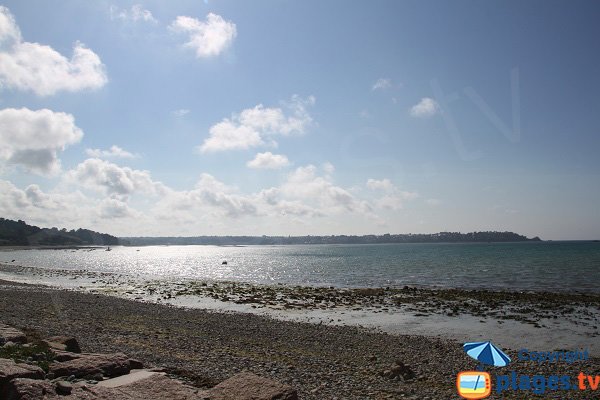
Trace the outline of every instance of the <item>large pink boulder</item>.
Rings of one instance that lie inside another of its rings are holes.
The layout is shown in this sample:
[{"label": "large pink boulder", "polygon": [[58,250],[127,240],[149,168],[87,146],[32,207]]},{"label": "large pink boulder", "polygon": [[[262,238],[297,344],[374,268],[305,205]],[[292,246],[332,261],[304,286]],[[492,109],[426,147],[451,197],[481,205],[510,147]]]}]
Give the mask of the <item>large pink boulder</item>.
[{"label": "large pink boulder", "polygon": [[11,380],[18,378],[44,379],[44,372],[41,368],[24,364],[16,364],[13,360],[5,359],[0,359],[0,399],[5,397],[1,394],[5,391],[6,387]]},{"label": "large pink boulder", "polygon": [[290,386],[278,382],[270,379],[261,377],[252,373],[244,372],[235,375],[211,389],[205,394],[205,398],[212,400],[297,400],[298,398],[296,390]]},{"label": "large pink boulder", "polygon": [[81,357],[62,362],[55,363],[50,366],[50,371],[55,377],[68,376],[73,375],[78,378],[93,375],[99,373],[106,377],[120,376],[129,373],[131,367],[130,360],[124,353],[114,353],[112,354],[82,354]]},{"label": "large pink boulder", "polygon": [[10,382],[8,389],[2,397],[3,400],[103,400],[202,400],[198,389],[185,385],[178,381],[159,374],[130,384],[113,388],[102,387],[97,385],[74,385],[69,395],[65,396],[58,393],[57,384],[50,381],[39,381],[28,379],[16,379]]}]

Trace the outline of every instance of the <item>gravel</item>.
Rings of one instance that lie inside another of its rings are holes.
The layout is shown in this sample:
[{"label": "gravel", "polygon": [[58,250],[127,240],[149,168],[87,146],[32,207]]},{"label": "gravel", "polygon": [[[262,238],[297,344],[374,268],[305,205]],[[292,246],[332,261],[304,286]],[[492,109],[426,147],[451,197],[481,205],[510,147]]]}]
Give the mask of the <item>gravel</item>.
[{"label": "gravel", "polygon": [[[0,322],[22,329],[29,334],[43,337],[66,335],[77,337],[83,352],[123,352],[152,366],[162,367],[200,386],[211,386],[241,371],[248,371],[287,383],[297,388],[301,399],[457,399],[455,383],[457,372],[475,369],[478,364],[462,352],[462,343],[430,337],[386,334],[350,326],[333,326],[276,320],[252,314],[214,312],[127,300],[115,297],[0,281]],[[518,361],[506,368],[487,368],[494,384],[494,374],[508,374],[515,370],[517,374],[570,375],[574,381],[581,370],[590,375],[600,375],[600,359],[592,358],[583,362],[547,364]],[[490,398],[522,399],[524,393],[507,391],[500,395],[493,393]],[[589,391],[570,391],[567,396],[572,399],[592,399]],[[540,396],[527,393],[527,398],[564,398],[564,392],[556,391]],[[411,374],[391,373],[399,365],[410,368]],[[506,348],[509,355],[516,361],[517,352]]]}]

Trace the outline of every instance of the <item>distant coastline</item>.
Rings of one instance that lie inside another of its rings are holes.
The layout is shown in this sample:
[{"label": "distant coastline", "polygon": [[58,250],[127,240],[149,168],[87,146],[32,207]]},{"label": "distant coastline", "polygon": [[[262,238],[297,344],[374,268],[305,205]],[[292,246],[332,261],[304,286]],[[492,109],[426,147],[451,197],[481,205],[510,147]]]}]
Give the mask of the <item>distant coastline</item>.
[{"label": "distant coastline", "polygon": [[68,230],[55,228],[42,228],[28,224],[23,220],[14,221],[0,217],[0,246],[50,247],[77,246],[112,246],[116,245],[135,246],[164,245],[209,245],[232,246],[250,245],[335,244],[380,244],[403,243],[485,243],[542,241],[538,236],[531,238],[512,232],[486,231],[465,233],[455,232],[444,232],[428,234],[412,234],[350,235],[261,236],[205,236],[183,237],[124,237],[118,238],[109,234],[101,233],[86,229]]},{"label": "distant coastline", "polygon": [[486,231],[482,232],[461,233],[457,232],[443,232],[431,234],[395,234],[373,235],[341,235],[319,236],[308,235],[304,236],[207,236],[185,237],[126,237],[120,238],[121,244],[135,246],[160,245],[260,245],[325,244],[381,244],[404,243],[459,243],[520,242],[543,241],[538,237],[531,238],[512,232],[504,232]]}]

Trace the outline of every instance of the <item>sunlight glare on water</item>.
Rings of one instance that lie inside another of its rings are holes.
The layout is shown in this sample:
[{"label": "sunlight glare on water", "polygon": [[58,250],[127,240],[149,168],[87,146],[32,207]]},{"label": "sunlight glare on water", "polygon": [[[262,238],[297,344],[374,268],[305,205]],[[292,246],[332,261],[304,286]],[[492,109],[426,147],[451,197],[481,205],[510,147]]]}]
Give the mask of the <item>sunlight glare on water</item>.
[{"label": "sunlight glare on water", "polygon": [[0,261],[9,263],[14,258],[19,265],[47,268],[116,273],[147,279],[171,279],[230,280],[254,283],[330,286],[345,287],[421,285],[428,286],[525,290],[577,290],[599,292],[600,270],[600,244],[589,242],[544,242],[532,243],[406,244],[372,245],[301,245],[279,246],[179,246],[115,247],[109,252],[101,248],[91,251],[87,249],[71,250],[21,250],[0,252]]}]

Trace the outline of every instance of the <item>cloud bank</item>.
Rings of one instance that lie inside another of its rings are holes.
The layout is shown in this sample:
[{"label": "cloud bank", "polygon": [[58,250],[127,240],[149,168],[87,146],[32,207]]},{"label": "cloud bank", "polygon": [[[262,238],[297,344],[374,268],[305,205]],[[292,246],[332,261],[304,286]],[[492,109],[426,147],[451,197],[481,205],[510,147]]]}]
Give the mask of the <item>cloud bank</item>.
[{"label": "cloud bank", "polygon": [[83,136],[81,129],[76,126],[74,117],[70,114],[43,109],[35,111],[25,108],[18,109],[8,108],[0,111],[0,160],[8,164],[19,165],[32,172],[43,175],[53,175],[58,173],[61,168],[58,153],[68,146],[80,141]]},{"label": "cloud bank", "polygon": [[105,85],[108,80],[105,70],[99,56],[80,42],[76,42],[73,49],[73,54],[69,60],[49,46],[23,41],[20,30],[8,8],[0,5],[0,88],[5,87],[32,92],[40,96],[52,95],[60,91],[67,91],[74,92],[86,89],[97,89]]}]

